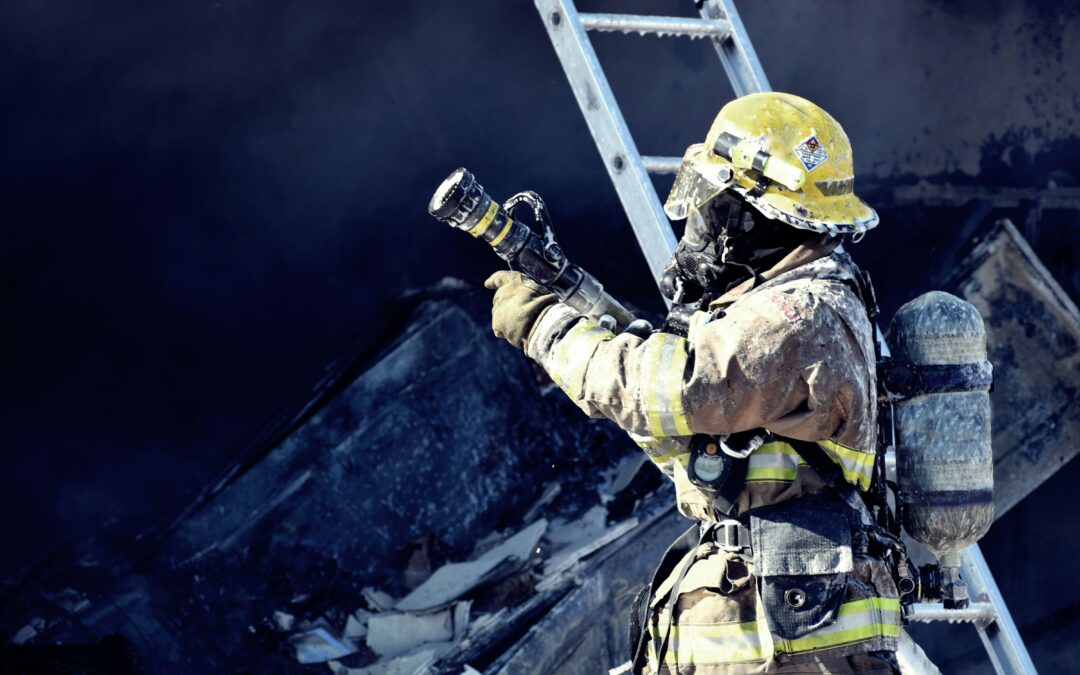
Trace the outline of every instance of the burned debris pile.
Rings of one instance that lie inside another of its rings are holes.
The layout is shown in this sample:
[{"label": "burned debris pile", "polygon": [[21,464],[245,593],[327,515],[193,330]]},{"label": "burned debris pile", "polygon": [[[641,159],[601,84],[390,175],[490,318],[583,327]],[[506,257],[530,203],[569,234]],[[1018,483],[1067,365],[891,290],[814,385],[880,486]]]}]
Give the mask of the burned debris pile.
[{"label": "burned debris pile", "polygon": [[[43,562],[3,594],[1,627],[12,639],[0,659],[9,664],[35,658],[40,645],[95,644],[110,635],[122,635],[132,655],[130,669],[199,672],[327,670],[327,662],[340,672],[412,672],[426,662],[483,668],[517,642],[545,612],[577,587],[588,565],[629,541],[627,533],[654,523],[672,501],[659,497],[644,521],[638,499],[660,486],[659,473],[641,463],[634,445],[610,423],[585,419],[522,356],[491,335],[485,294],[445,282],[441,288],[406,299],[411,311],[387,332],[394,337],[373,357],[357,357],[336,367],[306,403],[241,457],[179,519],[118,555],[92,543]],[[640,564],[643,577],[655,554]]]}]

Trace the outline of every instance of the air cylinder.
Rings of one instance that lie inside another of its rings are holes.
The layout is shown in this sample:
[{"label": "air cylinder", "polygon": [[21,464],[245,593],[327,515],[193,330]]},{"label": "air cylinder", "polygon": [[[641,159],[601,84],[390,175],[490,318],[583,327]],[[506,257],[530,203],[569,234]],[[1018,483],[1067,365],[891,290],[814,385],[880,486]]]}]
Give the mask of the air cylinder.
[{"label": "air cylinder", "polygon": [[933,291],[920,296],[901,307],[892,320],[890,334],[893,361],[908,371],[908,393],[894,404],[897,474],[903,524],[910,536],[930,549],[938,558],[945,574],[957,578],[961,551],[984,535],[994,519],[990,392],[993,371],[987,360],[985,327],[976,307],[948,293]]}]

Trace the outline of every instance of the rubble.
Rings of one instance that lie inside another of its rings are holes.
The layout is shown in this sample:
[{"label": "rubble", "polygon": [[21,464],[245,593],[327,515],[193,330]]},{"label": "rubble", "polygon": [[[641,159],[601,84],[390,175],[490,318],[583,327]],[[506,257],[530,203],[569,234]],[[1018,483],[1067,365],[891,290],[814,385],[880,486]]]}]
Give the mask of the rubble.
[{"label": "rubble", "polygon": [[450,609],[443,609],[430,612],[387,612],[372,615],[368,623],[366,639],[368,647],[380,657],[392,657],[408,652],[425,643],[438,643],[451,641],[455,635],[454,618],[455,613]]},{"label": "rubble", "polygon": [[387,593],[371,587],[365,587],[362,591],[362,595],[369,608],[380,611],[387,611],[394,608],[397,601]]},{"label": "rubble", "polygon": [[34,617],[31,621],[16,632],[11,639],[12,644],[20,645],[28,642],[38,635],[45,627],[45,621],[40,617]]},{"label": "rubble", "polygon": [[335,662],[331,662],[331,672],[337,675],[422,675],[431,672],[430,668],[435,662],[440,651],[438,648],[430,648],[421,649],[375,665],[358,668],[351,668]]},{"label": "rubble", "polygon": [[278,630],[285,632],[291,631],[295,624],[295,618],[293,615],[277,610],[275,610],[272,615],[272,619]]},{"label": "rubble", "polygon": [[[496,650],[506,629],[519,630],[554,600],[537,590],[539,565],[551,549],[539,530],[552,522],[572,522],[596,503],[597,481],[620,457],[637,452],[631,441],[608,423],[583,418],[557,389],[548,391],[524,357],[490,334],[488,294],[448,287],[414,295],[386,318],[384,340],[373,339],[330,368],[306,401],[282,414],[243,450],[183,513],[126,549],[100,538],[89,539],[67,554],[50,557],[0,597],[0,629],[11,639],[36,616],[44,622],[19,636],[35,644],[86,643],[119,633],[132,639],[132,650],[173,662],[184,655],[184,670],[196,672],[239,670],[278,672],[299,669],[296,646],[286,641],[324,617],[326,633],[297,638],[304,659],[357,649],[352,655],[331,659],[355,670],[381,658],[366,645],[372,616],[421,604],[463,608],[458,594],[475,595],[469,616],[455,621],[450,647],[464,643]],[[518,533],[536,527],[512,545],[495,536],[489,545],[515,547],[486,576],[422,602],[444,560],[490,563],[477,543],[494,533]],[[481,615],[500,617],[495,625],[474,624]],[[515,603],[515,612],[498,613],[503,603]]]},{"label": "rubble", "polygon": [[443,606],[462,596],[476,587],[506,576],[515,569],[522,567],[536,551],[536,546],[547,527],[547,520],[540,520],[472,562],[450,563],[437,570],[422,584],[395,605],[398,610],[422,610]]},{"label": "rubble", "polygon": [[295,647],[297,661],[302,664],[322,663],[347,656],[356,653],[357,647],[349,640],[337,635],[325,620],[320,619],[313,625],[295,634],[289,638],[289,642]]},{"label": "rubble", "polygon": [[361,609],[348,616],[345,628],[343,632],[344,636],[352,640],[359,640],[366,637],[368,629],[368,623],[371,616],[371,613]]}]

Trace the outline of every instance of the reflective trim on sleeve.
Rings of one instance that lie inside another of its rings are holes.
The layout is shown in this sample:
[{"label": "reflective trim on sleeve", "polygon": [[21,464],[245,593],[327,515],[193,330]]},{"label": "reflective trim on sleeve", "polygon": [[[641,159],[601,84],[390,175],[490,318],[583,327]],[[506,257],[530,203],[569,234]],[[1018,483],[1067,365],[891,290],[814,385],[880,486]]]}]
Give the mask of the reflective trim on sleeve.
[{"label": "reflective trim on sleeve", "polygon": [[555,345],[547,362],[547,370],[553,381],[576,402],[583,393],[585,372],[596,348],[600,343],[613,337],[613,333],[589,320],[580,320]]},{"label": "reflective trim on sleeve", "polygon": [[780,441],[767,442],[749,455],[746,482],[791,482],[796,479],[798,467],[807,464],[790,444]]},{"label": "reflective trim on sleeve", "polygon": [[630,433],[632,439],[649,457],[653,461],[659,464],[669,461],[681,452],[685,452],[685,450],[675,438],[660,438],[649,436],[641,436]]},{"label": "reflective trim on sleeve", "polygon": [[686,339],[669,334],[656,333],[649,339],[656,343],[648,346],[650,352],[645,362],[646,370],[642,385],[642,398],[650,432],[654,436],[670,437],[691,435],[683,403],[683,381],[688,356]]},{"label": "reflective trim on sleeve", "polygon": [[875,452],[861,450],[829,440],[822,440],[817,443],[841,469],[845,479],[862,490],[869,490],[872,481],[875,458]]}]

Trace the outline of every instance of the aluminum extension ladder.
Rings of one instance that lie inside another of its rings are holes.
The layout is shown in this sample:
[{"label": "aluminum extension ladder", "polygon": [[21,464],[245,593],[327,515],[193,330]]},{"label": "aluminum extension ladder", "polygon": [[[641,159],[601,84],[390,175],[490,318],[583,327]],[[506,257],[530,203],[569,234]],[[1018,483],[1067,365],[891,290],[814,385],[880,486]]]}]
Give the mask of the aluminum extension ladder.
[{"label": "aluminum extension ladder", "polygon": [[[655,280],[659,278],[677,243],[649,174],[674,174],[679,168],[681,157],[640,156],[588,36],[588,30],[711,39],[736,96],[770,90],[769,84],[732,0],[698,0],[700,18],[588,13],[580,13],[572,0],[534,0],[537,8]],[[974,544],[962,555],[962,574],[969,588],[971,603],[967,609],[945,609],[939,605],[917,603],[908,620],[915,622],[949,621],[973,623],[998,675],[1033,674],[1037,673],[978,545]]]}]

